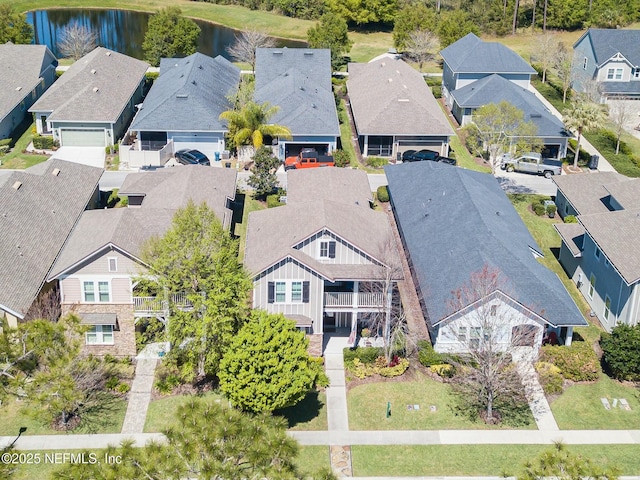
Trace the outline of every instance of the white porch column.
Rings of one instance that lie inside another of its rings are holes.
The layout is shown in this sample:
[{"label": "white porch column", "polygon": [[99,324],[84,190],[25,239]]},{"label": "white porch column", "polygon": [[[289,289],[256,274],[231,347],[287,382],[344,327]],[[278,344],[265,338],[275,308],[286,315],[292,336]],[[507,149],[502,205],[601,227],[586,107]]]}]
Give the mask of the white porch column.
[{"label": "white porch column", "polygon": [[362,153],[363,156],[366,157],[368,156],[368,135],[365,135],[364,138],[364,147]]},{"label": "white porch column", "polygon": [[573,328],[574,327],[567,327],[567,331],[565,339],[565,346],[570,346],[572,342]]},{"label": "white porch column", "polygon": [[385,318],[385,326],[384,333],[385,343],[388,343],[390,340],[391,318],[392,300],[393,282],[389,282],[386,294],[386,302],[385,309],[386,307]]}]

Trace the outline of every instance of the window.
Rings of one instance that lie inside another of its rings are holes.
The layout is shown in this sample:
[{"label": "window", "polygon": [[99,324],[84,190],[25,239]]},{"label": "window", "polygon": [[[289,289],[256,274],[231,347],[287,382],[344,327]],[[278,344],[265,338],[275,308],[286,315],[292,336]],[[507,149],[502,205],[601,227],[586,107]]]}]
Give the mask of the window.
[{"label": "window", "polygon": [[275,302],[278,303],[284,303],[286,300],[286,282],[275,282]]},{"label": "window", "polygon": [[490,306],[490,315],[492,316],[496,316],[497,312],[497,305],[495,304]]},{"label": "window", "polygon": [[607,71],[607,79],[610,80],[621,80],[622,78],[623,73],[623,69],[621,68],[609,68]]},{"label": "window", "polygon": [[37,95],[36,90],[37,89],[33,89],[31,93],[33,101],[34,100],[35,100]]},{"label": "window", "polygon": [[95,302],[95,296],[94,283],[92,282],[84,282],[84,301],[87,302]]},{"label": "window", "polygon": [[25,104],[24,100],[23,102],[22,100],[20,104],[21,111],[24,111],[26,107]]},{"label": "window", "polygon": [[590,282],[588,290],[588,294],[589,298],[593,298],[594,290],[595,290],[596,278],[592,273],[590,277]]},{"label": "window", "polygon": [[604,312],[604,316],[605,320],[609,321],[611,302],[611,300],[607,294],[605,297]]},{"label": "window", "polygon": [[586,69],[588,64],[588,58],[586,57],[584,57],[583,62],[583,69],[587,70]]},{"label": "window", "polygon": [[116,272],[117,270],[117,258],[115,257],[110,257],[112,258],[108,258],[108,271],[111,272]]},{"label": "window", "polygon": [[480,344],[480,339],[482,336],[482,328],[480,327],[471,327],[470,332],[470,347],[473,348],[478,348]]},{"label": "window", "polygon": [[617,80],[621,80],[622,78],[623,73],[623,69],[621,68],[617,68],[615,72],[615,79]]},{"label": "window", "polygon": [[[110,302],[110,287],[108,281],[101,281],[97,282],[90,281],[83,281],[83,294],[84,302],[91,303],[98,301],[99,302]],[[96,282],[98,284],[96,289]],[[95,297],[97,292],[97,298]]]},{"label": "window", "polygon": [[640,79],[640,67],[635,67],[632,71],[632,77],[635,79]]},{"label": "window", "polygon": [[309,303],[309,298],[310,282],[298,280],[288,280],[284,281],[268,282],[268,303]]},{"label": "window", "polygon": [[302,286],[303,282],[299,281],[293,281],[291,284],[291,301],[294,302],[301,302],[302,300]]},{"label": "window", "polygon": [[595,248],[594,253],[595,258],[599,260],[600,260],[601,254],[600,250],[596,244]]},{"label": "window", "polygon": [[336,245],[336,241],[320,241],[320,247],[319,258],[335,258]]},{"label": "window", "polygon": [[86,344],[90,345],[107,344],[114,344],[113,325],[93,325],[90,329],[86,334]]},{"label": "window", "polygon": [[460,326],[458,329],[457,337],[459,342],[466,342],[467,338],[467,327],[465,326]]},{"label": "window", "polygon": [[605,257],[605,261],[604,263],[606,268],[609,268],[610,264],[610,263],[607,257]]}]

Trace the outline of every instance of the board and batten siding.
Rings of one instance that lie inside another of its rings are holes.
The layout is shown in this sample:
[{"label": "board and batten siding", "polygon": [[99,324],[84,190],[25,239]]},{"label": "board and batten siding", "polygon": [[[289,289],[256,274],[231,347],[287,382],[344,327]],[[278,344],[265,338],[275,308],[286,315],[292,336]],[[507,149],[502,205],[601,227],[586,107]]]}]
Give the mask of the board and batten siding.
[{"label": "board and batten siding", "polygon": [[[371,258],[350,244],[329,232],[325,231],[316,234],[303,241],[296,248],[311,257],[322,263],[327,263],[345,265],[365,265],[374,263]],[[320,258],[320,241],[336,241],[335,254],[335,258]]]},{"label": "board and batten siding", "polygon": [[[313,333],[322,333],[322,323],[324,280],[309,269],[289,258],[288,258],[264,271],[258,276],[254,280],[253,307],[259,309],[263,309],[270,313],[278,313],[308,316],[313,322]],[[277,281],[309,281],[309,303],[268,303],[268,283]]]}]

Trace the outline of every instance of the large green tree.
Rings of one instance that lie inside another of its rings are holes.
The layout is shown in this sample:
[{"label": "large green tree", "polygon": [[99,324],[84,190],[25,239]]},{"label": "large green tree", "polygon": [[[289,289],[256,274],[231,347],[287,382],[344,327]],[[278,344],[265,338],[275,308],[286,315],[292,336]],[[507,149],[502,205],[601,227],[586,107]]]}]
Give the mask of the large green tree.
[{"label": "large green tree", "polygon": [[603,360],[615,378],[634,381],[640,379],[640,325],[630,326],[621,324],[613,328],[611,334],[603,334],[600,343],[602,349],[604,353]]},{"label": "large green tree", "polygon": [[407,48],[411,33],[417,31],[436,31],[437,21],[436,13],[431,9],[422,3],[407,3],[398,13],[394,21],[393,36],[394,47],[403,52]]},{"label": "large green tree", "polygon": [[272,193],[278,188],[278,180],[275,173],[280,165],[280,160],[274,156],[271,149],[266,147],[261,147],[252,158],[253,162],[252,173],[247,182],[255,191],[255,196],[259,198],[263,198]]},{"label": "large green tree", "polygon": [[177,363],[184,378],[190,380],[216,374],[220,359],[234,336],[246,319],[249,311],[248,301],[251,282],[237,259],[238,243],[223,226],[212,210],[204,203],[199,206],[190,201],[187,206],[181,209],[175,214],[171,228],[162,237],[153,239],[145,246],[142,256],[162,289],[170,295],[176,294],[184,296],[192,307],[185,308],[179,304],[172,305],[168,329],[168,337],[172,347],[170,355]]},{"label": "large green tree", "polygon": [[154,66],[158,66],[162,57],[181,57],[190,55],[196,52],[197,45],[200,29],[193,20],[183,17],[181,9],[173,6],[164,8],[150,18],[142,47],[145,60]]},{"label": "large green tree", "polygon": [[315,25],[309,28],[307,32],[307,39],[308,43],[311,48],[325,48],[331,50],[331,57],[332,69],[337,70],[344,62],[344,56],[349,53],[353,43],[348,36],[348,31],[347,22],[339,15],[330,12],[322,15],[319,22]]},{"label": "large green tree", "polygon": [[480,35],[480,30],[474,23],[466,12],[462,10],[454,10],[442,13],[438,24],[437,31],[441,48],[443,49],[470,33]]},{"label": "large green tree", "polygon": [[[222,359],[219,375],[221,389],[233,405],[243,410],[253,412],[268,412],[294,405],[304,398],[315,386],[318,381],[325,385],[327,382],[320,365],[312,360],[308,352],[308,340],[303,332],[297,330],[293,321],[287,319],[281,314],[269,314],[263,311],[254,311],[249,322],[240,330]],[[299,294],[302,295],[302,283]]]},{"label": "large green tree", "polygon": [[606,469],[577,454],[573,453],[561,442],[557,442],[552,449],[547,450],[542,453],[536,458],[530,461],[525,464],[523,473],[518,476],[518,480],[543,480],[547,479],[562,480],[618,480],[618,472]]},{"label": "large green tree", "polygon": [[32,42],[34,33],[33,28],[27,21],[24,13],[15,12],[11,3],[9,2],[0,4],[0,44],[11,42],[15,44],[28,44]]},{"label": "large green tree", "polygon": [[[110,446],[105,453],[119,462],[71,463],[53,473],[53,478],[59,480],[75,480],[82,479],[105,480],[121,479],[134,480],[178,480],[182,479],[213,480],[255,479],[291,480],[303,478],[294,462],[298,452],[297,443],[287,435],[283,421],[269,415],[250,416],[216,403],[194,397],[178,408],[175,417],[176,425],[164,431],[167,441],[163,443],[151,443],[141,448],[134,447],[132,441],[126,441],[117,447]],[[320,471],[313,475],[315,479],[331,480],[336,478],[328,471]],[[95,453],[86,451],[86,458]]]},{"label": "large green tree", "polygon": [[392,24],[396,15],[398,6],[397,0],[326,0],[325,4],[327,9],[348,21],[359,25],[371,23],[379,23]]},{"label": "large green tree", "polygon": [[572,104],[564,113],[564,123],[567,129],[572,129],[577,131],[577,139],[575,155],[574,156],[573,167],[577,169],[580,147],[583,132],[600,128],[606,123],[606,113],[603,106],[593,102],[585,95],[581,95],[576,96]]}]

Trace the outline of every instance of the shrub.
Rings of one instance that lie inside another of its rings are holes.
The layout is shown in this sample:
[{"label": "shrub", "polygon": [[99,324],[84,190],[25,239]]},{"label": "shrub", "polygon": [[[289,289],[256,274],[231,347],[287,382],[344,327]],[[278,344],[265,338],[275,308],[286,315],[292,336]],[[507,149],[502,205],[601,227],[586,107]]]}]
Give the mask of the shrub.
[{"label": "shrub", "polygon": [[625,380],[640,380],[640,325],[630,326],[621,324],[613,328],[611,334],[603,334],[600,341],[600,344],[604,353],[603,358],[606,367],[611,373],[614,378]]},{"label": "shrub", "polygon": [[385,358],[380,356],[370,363],[365,363],[356,357],[348,367],[349,371],[357,378],[362,379],[372,375],[377,374],[388,378],[402,375],[409,368],[409,361],[405,358],[394,357],[391,364],[387,365]]},{"label": "shrub", "polygon": [[105,152],[108,156],[110,154],[117,153],[119,150],[119,143],[115,143],[114,145],[109,145],[105,147]]},{"label": "shrub", "polygon": [[0,147],[3,146],[7,146],[11,144],[12,139],[11,138],[8,138],[0,140]]},{"label": "shrub", "polygon": [[568,215],[564,217],[564,223],[578,223],[577,218],[573,215]]},{"label": "shrub", "polygon": [[418,344],[418,350],[419,348],[418,357],[419,361],[423,366],[428,367],[432,365],[444,364],[443,360],[442,355],[434,350],[433,347],[429,341],[422,340]]},{"label": "shrub", "polygon": [[376,196],[379,202],[389,202],[389,194],[387,186],[383,185],[378,187],[376,192]]},{"label": "shrub", "polygon": [[118,378],[114,376],[115,377],[111,377],[105,382],[105,387],[110,390],[115,390],[118,386],[120,382]]},{"label": "shrub", "polygon": [[[589,162],[591,157],[590,154],[581,148],[580,147],[579,159],[579,163],[586,164]],[[573,153],[574,152],[575,152],[577,144],[577,141],[574,139],[569,139],[569,147]],[[569,158],[572,162],[574,157],[572,152],[569,156]]]},{"label": "shrub", "polygon": [[38,135],[33,137],[33,144],[34,148],[38,149],[43,150],[51,149],[58,146],[58,142],[51,137]]},{"label": "shrub", "polygon": [[376,347],[358,347],[354,349],[345,348],[343,355],[345,363],[354,362],[355,359],[359,359],[362,363],[367,364],[373,364],[378,357],[383,355],[383,349]]},{"label": "shrub", "polygon": [[545,393],[549,395],[554,394],[561,394],[563,390],[563,378],[560,369],[556,366],[547,362],[536,362],[535,367],[538,374],[540,383]]},{"label": "shrub", "polygon": [[543,216],[546,212],[545,206],[538,203],[533,203],[532,206],[534,213],[538,216]]},{"label": "shrub", "polygon": [[380,168],[388,164],[388,160],[386,158],[378,157],[368,157],[366,161],[366,164],[371,167],[376,168]]},{"label": "shrub", "polygon": [[345,151],[341,149],[340,149],[333,151],[332,156],[333,154],[334,161],[336,166],[339,167],[345,167],[349,165],[350,165],[350,158],[349,154]]},{"label": "shrub", "polygon": [[557,210],[557,208],[555,204],[548,204],[546,208],[546,214],[550,217],[554,217]]},{"label": "shrub", "polygon": [[455,367],[449,364],[434,364],[429,367],[431,371],[441,377],[446,378],[452,378],[455,373]]},{"label": "shrub", "polygon": [[433,96],[437,99],[441,98],[442,96],[442,88],[439,84],[438,86],[432,86],[431,88]]},{"label": "shrub", "polygon": [[586,342],[575,342],[570,346],[556,346],[546,345],[541,348],[541,352],[540,361],[551,363],[558,367],[562,376],[566,379],[577,381],[593,381],[599,378],[600,369],[597,356],[591,345]]},{"label": "shrub", "polygon": [[280,202],[281,193],[277,193],[275,194],[267,195],[267,206],[268,208],[272,208],[284,205],[284,203]]},{"label": "shrub", "polygon": [[118,384],[115,390],[119,393],[124,394],[130,391],[130,387],[128,384],[124,383],[119,383],[121,384]]},{"label": "shrub", "polygon": [[381,367],[376,373],[377,373],[384,377],[394,377],[399,376],[405,373],[409,366],[409,361],[405,358],[398,359],[400,358],[395,357],[394,361],[390,365],[386,367]]}]

